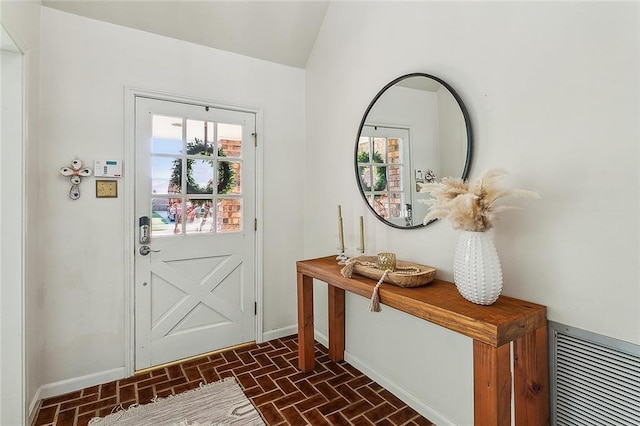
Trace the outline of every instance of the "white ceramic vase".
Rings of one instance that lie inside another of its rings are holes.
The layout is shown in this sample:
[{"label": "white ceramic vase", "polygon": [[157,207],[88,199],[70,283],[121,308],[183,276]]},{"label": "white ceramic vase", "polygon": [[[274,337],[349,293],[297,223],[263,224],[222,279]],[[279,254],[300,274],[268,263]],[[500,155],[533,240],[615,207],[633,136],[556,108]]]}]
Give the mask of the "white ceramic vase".
[{"label": "white ceramic vase", "polygon": [[502,290],[503,278],[499,259],[491,234],[483,232],[462,231],[456,249],[454,261],[454,281],[459,292],[468,301],[482,305],[491,305],[497,300]]}]

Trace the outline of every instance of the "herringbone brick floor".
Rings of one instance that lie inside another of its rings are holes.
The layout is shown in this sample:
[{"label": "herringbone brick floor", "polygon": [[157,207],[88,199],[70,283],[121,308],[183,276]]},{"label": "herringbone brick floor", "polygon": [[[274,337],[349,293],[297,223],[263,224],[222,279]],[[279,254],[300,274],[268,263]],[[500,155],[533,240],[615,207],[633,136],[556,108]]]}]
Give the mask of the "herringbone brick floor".
[{"label": "herringbone brick floor", "polygon": [[231,376],[235,376],[246,394],[257,408],[268,425],[357,425],[433,425],[430,421],[421,416],[388,391],[345,362],[336,363],[329,360],[327,349],[319,343],[315,343],[316,369],[311,373],[302,373],[297,368],[297,335],[248,346],[187,361],[128,378],[95,386],[64,395],[44,400],[36,417],[34,426],[85,426],[92,417],[108,415],[117,406],[127,407],[135,403],[146,404],[155,396],[163,397],[196,388],[203,381],[209,383]]}]

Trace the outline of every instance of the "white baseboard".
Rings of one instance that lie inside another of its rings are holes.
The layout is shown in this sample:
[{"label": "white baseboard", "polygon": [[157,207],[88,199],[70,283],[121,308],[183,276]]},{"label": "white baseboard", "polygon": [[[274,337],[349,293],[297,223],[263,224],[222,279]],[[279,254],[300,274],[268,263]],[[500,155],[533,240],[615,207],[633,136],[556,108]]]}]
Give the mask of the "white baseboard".
[{"label": "white baseboard", "polygon": [[[39,387],[29,405],[29,416],[34,415],[37,409],[40,400],[64,394],[99,384],[108,382],[126,377],[125,367],[122,367],[97,373],[43,385]],[[297,334],[297,325],[292,325],[263,333],[263,341],[267,341],[296,334]]]},{"label": "white baseboard", "polygon": [[457,424],[442,414],[426,404],[417,398],[411,393],[381,374],[358,358],[352,355],[348,352],[345,352],[345,361],[366,375],[393,394],[423,416],[427,418],[436,425],[445,426],[456,426]]},{"label": "white baseboard", "polygon": [[105,383],[124,378],[125,376],[125,369],[123,367],[65,380],[57,382],[46,384],[39,387],[34,396],[29,406],[30,414],[30,418],[38,405],[40,400],[64,394],[100,384]]},{"label": "white baseboard", "polygon": [[[447,426],[456,426],[456,423],[420,400],[411,393],[396,383],[392,381],[364,362],[359,358],[345,351],[345,361],[360,371],[386,389],[420,414],[428,419],[436,425]],[[316,330],[314,334],[314,339],[326,347],[328,347],[328,340],[326,336]]]},{"label": "white baseboard", "polygon": [[291,326],[285,327],[268,331],[263,333],[262,337],[264,342],[292,335],[297,334],[298,330],[297,325],[293,325]]},{"label": "white baseboard", "polygon": [[[345,360],[354,367],[382,386],[419,413],[438,425],[455,426],[454,422],[429,406],[399,385],[393,382],[357,357],[345,351]],[[40,400],[64,394],[99,384],[117,380],[125,377],[125,369],[123,367],[43,385],[36,392],[29,406],[29,417],[31,421],[37,410]],[[263,342],[291,335],[297,333],[297,325],[267,331],[263,333]],[[323,345],[328,346],[328,339],[325,335],[316,331],[314,339]]]},{"label": "white baseboard", "polygon": [[324,346],[328,348],[328,339],[326,335],[321,333],[316,330],[314,330],[314,339],[318,342],[322,344]]},{"label": "white baseboard", "polygon": [[[289,326],[264,332],[262,336],[264,342],[275,339],[285,337],[292,335],[297,335],[298,331],[297,325]],[[320,333],[316,330],[314,330],[314,339],[326,347],[328,347],[328,339],[324,334]]]},{"label": "white baseboard", "polygon": [[39,408],[41,399],[41,388],[38,388],[29,404],[28,409],[28,425],[32,425],[35,420],[35,416]]}]

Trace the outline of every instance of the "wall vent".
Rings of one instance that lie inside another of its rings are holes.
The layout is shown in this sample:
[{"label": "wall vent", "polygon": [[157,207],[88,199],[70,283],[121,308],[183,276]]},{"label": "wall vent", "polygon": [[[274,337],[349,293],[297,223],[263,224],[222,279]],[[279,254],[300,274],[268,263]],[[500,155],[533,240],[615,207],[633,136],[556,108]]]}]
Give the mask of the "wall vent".
[{"label": "wall vent", "polygon": [[565,426],[636,426],[640,425],[640,346],[549,321],[551,385],[551,417],[552,425]]}]

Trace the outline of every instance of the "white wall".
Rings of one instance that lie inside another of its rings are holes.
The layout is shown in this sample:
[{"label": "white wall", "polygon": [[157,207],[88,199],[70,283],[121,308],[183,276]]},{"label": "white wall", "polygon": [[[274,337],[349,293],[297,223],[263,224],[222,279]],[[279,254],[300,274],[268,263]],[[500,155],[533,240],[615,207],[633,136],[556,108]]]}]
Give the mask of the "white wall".
[{"label": "white wall", "polygon": [[439,160],[442,172],[438,176],[454,176],[459,177],[463,175],[465,159],[467,154],[467,133],[464,119],[459,106],[456,100],[450,92],[443,86],[437,91],[439,121],[438,136],[440,152],[439,153]]},{"label": "white wall", "polygon": [[[40,384],[39,355],[41,336],[38,326],[39,299],[38,295],[40,271],[37,267],[37,237],[36,228],[39,210],[37,161],[39,138],[39,105],[40,3],[35,1],[1,1],[0,6],[0,20],[9,33],[19,51],[23,54],[21,64],[16,65],[16,57],[9,58],[3,57],[3,75],[6,70],[6,59],[10,59],[12,65],[23,68],[23,88],[10,87],[15,90],[24,90],[22,94],[24,105],[10,105],[14,110],[23,108],[22,123],[9,123],[20,128],[21,135],[14,134],[9,137],[5,134],[3,124],[2,145],[2,155],[11,154],[2,160],[2,182],[5,186],[0,197],[3,204],[10,209],[13,219],[3,218],[2,243],[12,243],[10,250],[11,264],[3,263],[10,258],[3,256],[2,281],[3,307],[0,311],[0,320],[4,327],[12,327],[13,338],[5,340],[6,335],[2,337],[2,351],[3,363],[0,373],[2,396],[0,403],[0,424],[21,424],[26,418],[26,404],[33,400]],[[21,197],[26,207],[26,213],[16,212],[16,208],[22,209]],[[3,102],[8,88],[3,86]],[[22,196],[15,194],[15,190],[24,192]],[[29,330],[23,337],[22,330]],[[10,269],[12,274],[5,280]],[[14,305],[8,309],[6,303]],[[9,106],[3,104],[3,110]],[[4,239],[12,235],[12,239]],[[11,364],[6,363],[11,358]]]},{"label": "white wall", "polygon": [[[638,3],[544,2],[422,2],[332,2],[307,67],[307,175],[305,207],[305,257],[334,253],[336,237],[335,205],[341,204],[345,220],[346,245],[353,256],[357,241],[356,216],[365,214],[369,253],[391,250],[403,259],[435,266],[440,278],[451,280],[454,249],[459,234],[443,221],[420,230],[399,230],[386,227],[370,215],[357,192],[352,157],[358,124],[371,98],[389,81],[408,72],[425,72],[443,78],[458,92],[469,110],[476,140],[471,178],[494,166],[509,169],[513,186],[539,189],[543,199],[518,201],[525,209],[505,213],[495,229],[496,243],[503,266],[505,282],[504,294],[547,305],[549,319],[638,344],[640,340],[639,250],[638,117]],[[350,356],[398,385],[434,421],[464,425],[472,424],[471,340],[411,318],[384,307],[380,315],[366,312],[367,301],[351,295],[347,301],[347,350]],[[316,313],[326,312],[324,285],[316,285]],[[317,313],[316,327],[326,334],[326,318]]]},{"label": "white wall", "polygon": [[[58,174],[60,169],[76,156],[90,165],[98,157],[124,158],[124,86],[130,86],[211,100],[221,103],[262,108],[264,121],[263,135],[264,153],[264,204],[263,209],[265,331],[295,324],[295,262],[302,252],[302,178],[304,145],[304,71],[75,16],[42,7],[42,133],[45,139],[40,151],[41,203],[40,245],[44,278],[42,293],[42,383],[49,384],[119,368],[124,365],[124,318],[126,314],[123,260],[125,252],[123,229],[123,197],[113,200],[95,199],[94,178],[84,179],[80,186],[81,197],[77,202],[68,199],[69,181]],[[132,179],[131,167],[125,164],[124,179]]]}]

